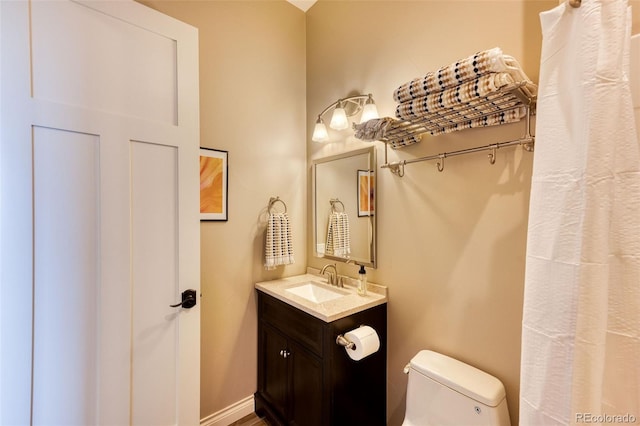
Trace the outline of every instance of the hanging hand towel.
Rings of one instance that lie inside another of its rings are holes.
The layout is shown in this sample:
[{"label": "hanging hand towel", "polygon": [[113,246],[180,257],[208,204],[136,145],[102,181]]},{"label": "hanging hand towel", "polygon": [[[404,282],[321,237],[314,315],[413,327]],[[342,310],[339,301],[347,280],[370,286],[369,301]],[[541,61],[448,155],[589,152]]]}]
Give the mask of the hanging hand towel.
[{"label": "hanging hand towel", "polygon": [[332,212],[329,217],[328,229],[327,231],[326,254],[343,257],[348,257],[351,251],[350,248],[350,227],[347,213],[343,212]]},{"label": "hanging hand towel", "polygon": [[270,270],[275,269],[277,266],[290,264],[294,263],[292,236],[290,226],[290,222],[287,213],[271,213],[269,216],[265,241],[265,269]]}]

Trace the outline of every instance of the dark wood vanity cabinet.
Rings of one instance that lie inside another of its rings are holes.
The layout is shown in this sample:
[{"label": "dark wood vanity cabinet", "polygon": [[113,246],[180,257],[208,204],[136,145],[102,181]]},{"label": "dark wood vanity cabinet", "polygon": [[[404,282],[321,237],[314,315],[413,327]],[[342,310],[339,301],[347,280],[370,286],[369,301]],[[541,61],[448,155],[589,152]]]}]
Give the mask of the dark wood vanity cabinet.
[{"label": "dark wood vanity cabinet", "polygon": [[[379,305],[328,323],[258,290],[258,389],[255,395],[256,412],[276,425],[321,426],[326,425],[373,426],[386,424],[386,304]],[[335,343],[336,337],[361,325],[371,325],[379,334],[381,345],[377,352],[359,361],[349,358],[344,348]]]}]

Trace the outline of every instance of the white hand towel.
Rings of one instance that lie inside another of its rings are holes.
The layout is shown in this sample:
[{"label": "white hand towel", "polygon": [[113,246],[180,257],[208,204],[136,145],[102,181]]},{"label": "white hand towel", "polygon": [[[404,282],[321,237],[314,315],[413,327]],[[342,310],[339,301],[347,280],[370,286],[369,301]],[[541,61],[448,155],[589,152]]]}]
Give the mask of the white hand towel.
[{"label": "white hand towel", "polygon": [[292,264],[294,263],[292,237],[289,218],[287,213],[272,213],[269,215],[265,239],[265,268],[269,270],[274,269],[278,266]]},{"label": "white hand towel", "polygon": [[351,253],[350,244],[350,233],[348,216],[346,212],[332,212],[329,217],[327,235],[326,250],[326,254],[342,257],[347,257]]}]

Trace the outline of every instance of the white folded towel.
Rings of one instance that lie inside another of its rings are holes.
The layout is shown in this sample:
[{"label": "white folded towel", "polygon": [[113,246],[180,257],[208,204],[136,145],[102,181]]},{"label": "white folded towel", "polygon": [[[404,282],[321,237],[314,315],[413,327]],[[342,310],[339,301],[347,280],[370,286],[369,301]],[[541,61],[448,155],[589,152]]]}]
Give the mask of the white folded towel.
[{"label": "white folded towel", "polygon": [[281,265],[293,264],[294,260],[291,229],[290,228],[290,222],[287,213],[271,213],[269,216],[265,241],[265,268],[269,271]]}]

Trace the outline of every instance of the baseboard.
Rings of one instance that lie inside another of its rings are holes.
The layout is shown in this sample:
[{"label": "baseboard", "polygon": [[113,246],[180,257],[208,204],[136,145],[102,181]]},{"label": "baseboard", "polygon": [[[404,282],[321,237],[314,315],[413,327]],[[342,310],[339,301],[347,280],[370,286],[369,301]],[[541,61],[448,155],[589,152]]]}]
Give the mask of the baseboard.
[{"label": "baseboard", "polygon": [[200,426],[227,426],[236,421],[254,412],[254,397],[251,395],[223,409],[200,420]]}]

